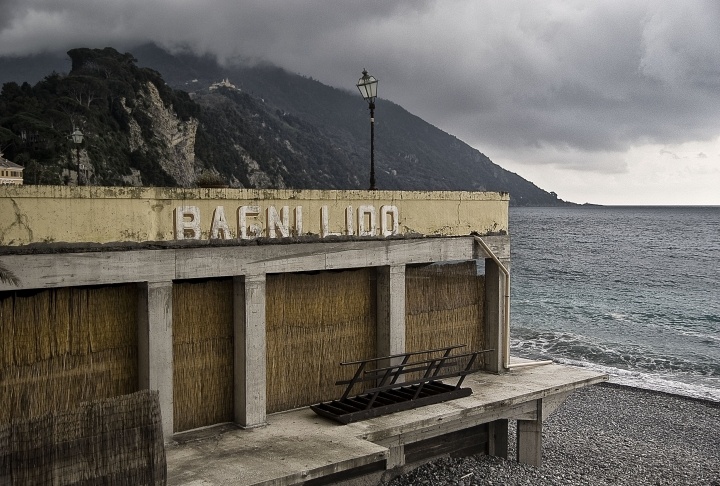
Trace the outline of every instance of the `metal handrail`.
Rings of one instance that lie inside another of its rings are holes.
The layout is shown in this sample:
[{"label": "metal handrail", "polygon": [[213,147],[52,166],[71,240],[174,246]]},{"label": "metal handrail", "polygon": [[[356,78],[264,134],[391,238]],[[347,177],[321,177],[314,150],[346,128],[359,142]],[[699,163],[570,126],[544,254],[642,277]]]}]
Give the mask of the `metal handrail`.
[{"label": "metal handrail", "polygon": [[[378,386],[365,390],[363,394],[372,395],[365,408],[371,408],[380,392],[396,388],[398,378],[402,375],[411,373],[424,372],[424,377],[403,383],[404,386],[415,385],[420,385],[416,390],[413,398],[418,398],[425,384],[434,381],[446,378],[461,377],[455,387],[456,389],[460,387],[465,377],[470,371],[478,355],[494,351],[490,349],[477,351],[455,355],[450,355],[451,351],[466,346],[464,345],[455,345],[447,347],[401,354],[342,363],[340,364],[355,364],[359,365],[353,377],[349,380],[339,380],[334,384],[347,386],[340,400],[347,399],[353,387],[359,382],[380,380]],[[403,363],[373,370],[364,370],[368,363],[400,357],[404,357]],[[457,365],[459,359],[470,357],[464,370],[457,371],[452,373],[440,374],[441,369]],[[443,352],[442,356],[411,362],[407,362],[410,357],[434,352]]]},{"label": "metal handrail", "polygon": [[410,352],[386,356],[353,361],[344,362],[340,362],[340,365],[349,365],[354,364],[374,362],[383,360],[416,355],[449,350],[465,347],[465,343],[460,345],[454,345],[446,347],[420,351]]},{"label": "metal handrail", "polygon": [[[466,345],[455,345],[446,347],[340,363],[344,365],[354,364],[358,366],[351,380],[338,380],[335,385],[347,385],[340,399],[312,405],[311,409],[318,414],[344,424],[373,417],[433,404],[472,395],[472,388],[461,388],[464,378],[471,373],[478,355],[494,351],[490,349],[452,355],[452,351]],[[375,381],[374,386],[357,395],[350,397],[350,393],[356,383]],[[401,358],[401,363],[370,370],[366,369],[369,364]],[[421,373],[422,377],[397,384],[399,377],[411,373]],[[459,378],[455,384],[447,384],[439,381],[446,378]],[[457,366],[461,369],[444,372],[449,366]],[[410,360],[420,355],[423,359]],[[461,360],[467,359],[465,365]]]}]

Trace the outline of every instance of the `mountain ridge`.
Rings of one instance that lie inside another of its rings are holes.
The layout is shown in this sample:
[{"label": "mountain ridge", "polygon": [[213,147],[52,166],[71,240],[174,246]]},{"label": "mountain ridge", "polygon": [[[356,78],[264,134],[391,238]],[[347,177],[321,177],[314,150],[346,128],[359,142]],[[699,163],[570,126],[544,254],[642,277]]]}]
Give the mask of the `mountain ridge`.
[{"label": "mountain ridge", "polygon": [[[209,174],[233,187],[360,189],[367,187],[369,167],[369,125],[367,105],[357,93],[327,86],[317,81],[268,65],[222,67],[209,56],[201,57],[188,54],[171,54],[152,44],[133,49],[131,56],[139,69],[155,73],[156,88],[191,112],[180,114],[179,121],[190,116],[197,120],[192,172],[181,184],[177,170],[169,180],[169,169],[153,167],[157,177],[141,176],[159,151],[135,152],[135,161],[128,160],[124,172],[139,170],[143,184],[166,185],[172,178],[175,184],[190,185],[201,176]],[[512,205],[554,206],[570,204],[494,163],[481,152],[387,100],[377,100],[375,152],[377,188],[392,190],[458,190],[510,192]],[[150,133],[149,127],[144,135],[149,148],[157,138],[170,139],[178,134]],[[208,89],[211,84],[227,78],[238,88]],[[82,50],[86,55],[99,56],[96,65],[110,50]],[[130,117],[139,124],[148,124],[139,111]],[[74,62],[69,76],[77,78],[80,64]],[[116,176],[113,185],[128,184],[127,177],[119,182]],[[179,90],[191,92],[192,97],[182,97]],[[0,128],[7,115],[0,110]]]}]

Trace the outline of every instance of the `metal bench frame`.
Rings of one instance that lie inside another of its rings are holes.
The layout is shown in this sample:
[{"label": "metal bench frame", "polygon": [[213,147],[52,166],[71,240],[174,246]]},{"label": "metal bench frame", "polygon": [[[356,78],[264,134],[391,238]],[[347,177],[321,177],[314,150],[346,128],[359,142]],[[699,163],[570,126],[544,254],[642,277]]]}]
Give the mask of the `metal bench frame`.
[{"label": "metal bench frame", "polygon": [[[312,410],[317,414],[345,424],[374,417],[468,396],[473,392],[470,388],[460,388],[466,375],[472,372],[472,367],[479,355],[494,350],[484,350],[452,355],[451,352],[466,345],[455,345],[447,347],[348,362],[340,362],[341,366],[358,365],[352,380],[338,380],[335,385],[347,385],[341,398],[311,406]],[[372,381],[377,385],[355,396],[350,396],[352,390],[358,383]],[[368,370],[368,365],[378,363],[385,360],[402,360],[399,364]],[[469,358],[466,366],[459,371],[442,373],[443,369],[459,365],[462,358]],[[423,373],[422,378],[398,383],[400,377],[410,373]],[[443,379],[460,377],[455,385],[449,385],[439,381]],[[412,362],[411,358],[423,357]]]}]

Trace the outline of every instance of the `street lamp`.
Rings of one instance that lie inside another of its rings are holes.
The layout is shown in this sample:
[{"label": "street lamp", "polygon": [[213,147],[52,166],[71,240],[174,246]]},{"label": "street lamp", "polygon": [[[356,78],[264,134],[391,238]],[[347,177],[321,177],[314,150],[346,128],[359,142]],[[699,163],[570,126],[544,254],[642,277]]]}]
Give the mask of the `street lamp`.
[{"label": "street lamp", "polygon": [[374,118],[375,100],[377,96],[377,88],[378,80],[374,77],[368,74],[364,68],[363,73],[363,77],[358,80],[357,86],[362,96],[369,103],[370,116],[371,138],[370,156],[371,160],[370,173],[370,190],[375,190],[375,178],[374,155]]},{"label": "street lamp", "polygon": [[81,175],[80,152],[80,145],[82,144],[84,135],[80,130],[76,128],[71,135],[71,137],[76,146],[77,164],[77,186],[81,185],[81,178],[80,173]]}]

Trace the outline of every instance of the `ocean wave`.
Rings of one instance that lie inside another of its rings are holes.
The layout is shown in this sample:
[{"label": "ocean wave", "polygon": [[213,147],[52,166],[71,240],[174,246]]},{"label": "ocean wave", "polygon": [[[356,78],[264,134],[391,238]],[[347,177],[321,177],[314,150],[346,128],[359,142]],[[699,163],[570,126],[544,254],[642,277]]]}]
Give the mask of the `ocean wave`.
[{"label": "ocean wave", "polygon": [[699,319],[709,322],[716,323],[720,323],[720,315],[710,314],[701,315]]},{"label": "ocean wave", "polygon": [[557,363],[581,367],[607,374],[610,382],[633,387],[657,391],[695,398],[720,402],[720,388],[702,383],[682,381],[679,376],[675,379],[669,375],[648,373],[637,371],[632,371],[600,365],[585,361],[562,358],[554,359]]},{"label": "ocean wave", "polygon": [[709,344],[720,343],[720,335],[687,330],[677,330],[678,334],[694,337],[702,340],[704,344]]},{"label": "ocean wave", "polygon": [[720,362],[708,355],[689,354],[681,356],[663,353],[663,349],[658,349],[646,343],[639,343],[599,341],[577,333],[548,331],[544,332],[535,332],[525,329],[523,333],[516,334],[511,340],[511,350],[534,359],[564,359],[592,363],[602,366],[654,374],[667,374],[682,373],[692,376],[702,376],[715,377],[720,389]]}]

